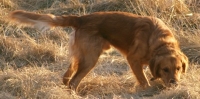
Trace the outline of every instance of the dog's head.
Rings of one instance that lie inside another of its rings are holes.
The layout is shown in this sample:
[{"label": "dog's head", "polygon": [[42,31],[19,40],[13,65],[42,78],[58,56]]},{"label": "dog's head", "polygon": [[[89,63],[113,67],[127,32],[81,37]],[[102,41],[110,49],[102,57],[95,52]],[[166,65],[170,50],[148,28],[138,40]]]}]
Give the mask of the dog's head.
[{"label": "dog's head", "polygon": [[181,74],[186,72],[188,65],[188,60],[186,56],[182,53],[179,52],[178,54],[174,55],[161,55],[153,57],[151,61],[150,59],[150,63],[149,65],[151,72],[155,79],[156,78],[161,78],[165,84],[166,86],[170,87],[172,85],[177,85],[178,80],[179,81]]}]

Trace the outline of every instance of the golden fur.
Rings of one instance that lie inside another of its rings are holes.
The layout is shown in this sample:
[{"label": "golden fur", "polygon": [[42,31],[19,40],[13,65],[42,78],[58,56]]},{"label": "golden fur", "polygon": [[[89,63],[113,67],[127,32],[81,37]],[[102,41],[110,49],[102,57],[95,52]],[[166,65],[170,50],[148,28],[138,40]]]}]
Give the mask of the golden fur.
[{"label": "golden fur", "polygon": [[176,40],[174,36],[168,27],[159,19],[154,17],[142,16],[135,15],[130,13],[122,12],[97,12],[92,14],[80,16],[66,15],[60,16],[56,16],[49,14],[37,14],[29,12],[21,11],[15,11],[10,14],[10,19],[27,25],[32,25],[39,29],[44,30],[48,29],[51,27],[61,26],[64,27],[74,27],[75,31],[70,42],[71,56],[72,61],[70,67],[64,75],[63,80],[64,84],[76,90],[80,82],[88,73],[95,65],[101,53],[105,50],[109,49],[111,45],[117,49],[126,57],[129,64],[138,81],[141,86],[146,87],[150,86],[150,85],[143,71],[143,65],[149,65],[152,74],[154,79],[161,78],[167,87],[175,83],[180,79],[180,75],[186,71],[188,66],[188,60],[186,56],[182,53]]}]

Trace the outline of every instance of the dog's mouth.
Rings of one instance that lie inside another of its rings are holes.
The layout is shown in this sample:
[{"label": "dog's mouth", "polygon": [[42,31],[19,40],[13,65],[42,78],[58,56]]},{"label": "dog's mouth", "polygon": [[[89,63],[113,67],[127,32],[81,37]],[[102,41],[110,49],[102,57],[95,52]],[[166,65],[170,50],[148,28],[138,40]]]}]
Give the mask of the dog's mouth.
[{"label": "dog's mouth", "polygon": [[[168,80],[160,79],[164,82],[164,86],[167,87],[177,87],[179,85],[177,80]],[[158,78],[151,78],[150,81],[153,81],[157,79]]]},{"label": "dog's mouth", "polygon": [[177,87],[178,85],[178,81],[174,80],[170,80],[166,81],[163,80],[166,87]]}]

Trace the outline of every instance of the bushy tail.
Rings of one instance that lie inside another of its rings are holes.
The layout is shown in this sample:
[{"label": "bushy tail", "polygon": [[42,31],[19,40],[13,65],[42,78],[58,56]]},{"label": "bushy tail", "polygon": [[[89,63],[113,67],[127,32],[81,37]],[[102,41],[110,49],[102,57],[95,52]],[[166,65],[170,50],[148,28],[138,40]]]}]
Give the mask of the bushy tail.
[{"label": "bushy tail", "polygon": [[9,17],[11,20],[11,21],[15,22],[19,22],[20,24],[33,26],[41,30],[46,30],[52,27],[60,26],[65,27],[70,26],[75,28],[79,27],[79,17],[77,16],[57,16],[50,14],[38,14],[30,12],[20,11],[22,10],[18,10],[13,12],[12,12]]}]

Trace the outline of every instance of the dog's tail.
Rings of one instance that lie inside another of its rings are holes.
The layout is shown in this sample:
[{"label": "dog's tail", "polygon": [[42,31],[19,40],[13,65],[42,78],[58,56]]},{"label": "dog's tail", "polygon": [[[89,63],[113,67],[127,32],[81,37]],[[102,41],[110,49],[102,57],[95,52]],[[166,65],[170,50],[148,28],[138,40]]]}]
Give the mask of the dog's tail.
[{"label": "dog's tail", "polygon": [[26,25],[30,25],[35,27],[41,30],[46,30],[52,27],[60,26],[63,27],[72,26],[70,27],[78,28],[79,26],[79,18],[81,17],[75,16],[70,16],[72,15],[66,16],[57,16],[50,14],[38,14],[30,12],[20,11],[22,10],[18,10],[13,12],[12,12],[9,17],[12,20],[10,21],[19,22],[21,24]]}]

